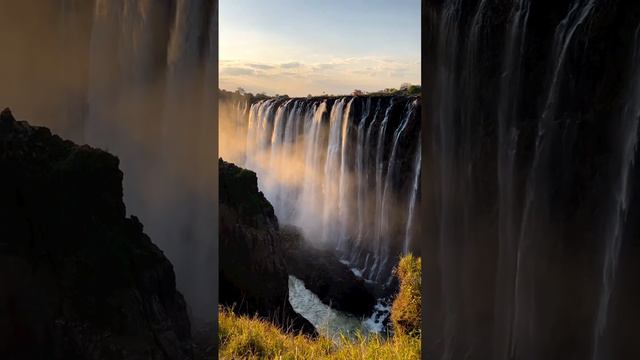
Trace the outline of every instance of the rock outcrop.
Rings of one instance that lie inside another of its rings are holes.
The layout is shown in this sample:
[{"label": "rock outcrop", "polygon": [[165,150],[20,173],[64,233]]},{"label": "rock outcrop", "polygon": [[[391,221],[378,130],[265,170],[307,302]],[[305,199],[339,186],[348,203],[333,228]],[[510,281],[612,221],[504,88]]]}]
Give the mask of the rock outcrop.
[{"label": "rock outcrop", "polygon": [[361,277],[357,277],[346,265],[339,261],[334,251],[314,247],[303,240],[301,235],[295,228],[282,226],[281,231],[281,236],[285,242],[287,272],[304,282],[306,288],[316,294],[323,303],[337,310],[360,317],[372,315],[376,301],[372,293],[366,286],[365,282]]},{"label": "rock outcrop", "polygon": [[254,172],[238,167],[219,159],[219,209],[220,213],[219,234],[219,303],[230,307],[237,313],[252,315],[256,314],[272,321],[287,330],[300,331],[312,335],[316,334],[312,324],[294,311],[288,300],[288,275],[283,247],[279,234],[279,225],[272,206],[258,189],[256,176]]},{"label": "rock outcrop", "polygon": [[108,153],[85,145],[78,146],[51,133],[47,128],[30,126],[26,122],[16,121],[7,108],[0,116],[0,283],[0,359],[193,359],[189,322],[183,297],[176,289],[172,264],[144,233],[142,224],[134,217],[126,217],[122,188],[123,173],[118,169],[119,159]]}]

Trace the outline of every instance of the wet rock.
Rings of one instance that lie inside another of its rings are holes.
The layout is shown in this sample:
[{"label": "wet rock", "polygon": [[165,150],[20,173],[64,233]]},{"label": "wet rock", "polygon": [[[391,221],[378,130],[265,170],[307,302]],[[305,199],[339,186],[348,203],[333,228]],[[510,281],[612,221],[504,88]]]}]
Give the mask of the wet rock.
[{"label": "wet rock", "polygon": [[337,310],[361,317],[367,317],[372,314],[376,300],[366,287],[363,279],[355,275],[346,265],[339,261],[334,251],[317,248],[304,242],[301,235],[293,227],[282,227],[281,232],[286,245],[286,255],[287,269],[289,273],[304,282],[305,287],[317,295],[323,303]]}]

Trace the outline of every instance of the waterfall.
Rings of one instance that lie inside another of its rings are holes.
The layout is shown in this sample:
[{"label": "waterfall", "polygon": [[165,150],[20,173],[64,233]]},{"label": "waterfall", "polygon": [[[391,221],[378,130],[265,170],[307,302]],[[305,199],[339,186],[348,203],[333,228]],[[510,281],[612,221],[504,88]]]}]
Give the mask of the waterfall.
[{"label": "waterfall", "polygon": [[[513,327],[515,291],[515,271],[511,270],[516,268],[515,254],[519,251],[519,245],[511,240],[516,238],[517,228],[514,223],[515,216],[514,197],[515,154],[517,148],[518,134],[516,125],[517,121],[518,103],[517,95],[520,90],[520,81],[524,42],[529,11],[529,4],[527,0],[519,0],[512,6],[506,39],[502,69],[502,79],[500,85],[500,95],[498,105],[498,123],[499,127],[498,144],[498,155],[499,213],[498,235],[499,239],[498,270],[497,284],[504,284],[503,292],[496,293],[498,300],[495,309],[496,314],[501,312],[505,313],[504,320],[497,320],[495,343],[495,348],[502,358],[513,355],[513,343],[511,342],[514,331]],[[510,335],[505,339],[498,331],[505,331]]]},{"label": "waterfall", "polygon": [[366,191],[365,184],[367,183],[367,179],[365,169],[365,156],[366,152],[365,145],[365,136],[366,122],[371,112],[371,97],[366,102],[365,109],[358,125],[357,136],[356,161],[357,191],[358,230],[357,231],[356,245],[360,245],[364,234],[364,230],[366,225],[365,220],[365,201]]},{"label": "waterfall", "polygon": [[215,246],[212,236],[215,232],[213,177],[211,154],[215,154],[214,118],[210,106],[212,66],[217,56],[212,50],[217,37],[217,10],[211,1],[203,0],[152,1],[148,0],[95,0],[89,49],[88,119],[85,125],[85,139],[89,143],[112,152],[119,157],[124,174],[124,195],[128,213],[139,216],[149,237],[163,250],[174,265],[178,289],[184,294],[195,318],[212,319],[216,310],[210,275],[215,272]]},{"label": "waterfall", "polygon": [[[406,97],[344,97],[333,99],[311,98],[273,98],[251,102],[246,118],[246,159],[244,165],[257,173],[260,188],[272,204],[281,223],[293,225],[301,229],[306,239],[317,246],[334,249],[340,256],[367,279],[383,284],[390,278],[392,268],[401,254],[414,250],[415,228],[412,224],[419,201],[420,155],[420,103],[418,99]],[[233,122],[236,116],[229,116],[220,122]],[[238,107],[231,101],[227,101],[224,106],[231,108]]]},{"label": "waterfall", "polygon": [[568,50],[577,31],[593,11],[593,0],[586,3],[574,2],[566,17],[558,25],[555,32],[552,47],[551,78],[544,106],[539,116],[538,127],[534,150],[534,156],[526,184],[524,204],[518,237],[514,274],[515,278],[514,293],[514,307],[510,338],[512,338],[509,351],[512,355],[519,351],[529,352],[533,356],[537,350],[534,342],[537,335],[531,330],[537,322],[535,314],[535,284],[531,275],[535,266],[533,253],[542,254],[548,249],[540,245],[533,251],[534,242],[545,237],[543,224],[548,223],[549,208],[547,208],[549,202],[546,198],[549,194],[547,177],[554,154],[550,143],[559,129],[557,121],[558,100],[565,74],[568,70],[566,59]]},{"label": "waterfall", "polygon": [[426,274],[425,292],[430,294],[425,311],[431,314],[427,334],[427,357],[439,359],[476,358],[514,359],[613,358],[636,358],[639,351],[632,334],[639,313],[632,303],[637,301],[637,236],[640,226],[632,220],[640,210],[637,193],[638,91],[638,40],[636,35],[640,5],[634,4],[611,8],[605,0],[576,0],[548,3],[526,0],[511,0],[506,2],[449,0],[425,5],[430,31],[423,45],[432,56],[426,61],[425,104],[427,123],[423,170],[429,174],[424,190],[426,218],[425,235],[431,265]]},{"label": "waterfall", "polygon": [[455,266],[447,259],[454,258],[455,228],[453,216],[454,193],[451,189],[451,183],[456,177],[454,168],[455,164],[454,123],[456,115],[456,107],[455,103],[457,75],[455,65],[458,60],[458,53],[459,23],[461,12],[461,1],[450,1],[445,7],[437,27],[436,74],[437,78],[436,82],[437,88],[433,92],[435,108],[433,109],[434,117],[438,121],[433,123],[434,129],[428,133],[432,141],[431,145],[442,159],[438,162],[439,186],[438,191],[440,198],[437,204],[437,235],[438,242],[436,246],[440,249],[438,261],[441,267],[442,304],[441,317],[443,333],[438,335],[444,339],[442,353],[442,359],[451,359],[452,357],[456,317],[453,312],[458,307],[456,303],[460,297],[454,291]]},{"label": "waterfall", "polygon": [[323,207],[323,232],[321,236],[321,243],[326,244],[330,241],[340,241],[337,237],[336,226],[339,227],[342,219],[335,217],[337,213],[337,201],[339,201],[337,192],[340,180],[339,177],[339,155],[342,124],[342,119],[344,115],[343,109],[345,103],[345,99],[339,99],[332,107],[329,120],[329,134],[324,171],[324,179],[322,182],[324,196]]},{"label": "waterfall", "polygon": [[416,151],[413,170],[413,179],[411,189],[411,193],[408,210],[408,216],[405,228],[403,250],[403,254],[408,254],[413,240],[413,230],[416,207],[419,195],[419,189],[421,177],[422,155],[421,142],[420,139]]},{"label": "waterfall", "polygon": [[613,194],[614,207],[609,225],[604,254],[600,295],[598,309],[594,329],[594,341],[593,360],[608,359],[608,354],[602,349],[601,339],[605,333],[611,297],[613,291],[618,269],[618,262],[625,224],[628,219],[628,211],[633,181],[629,175],[635,165],[638,143],[638,134],[640,119],[640,25],[635,34],[635,47],[631,64],[635,69],[631,78],[629,94],[622,115],[620,136],[621,140],[619,152],[620,166],[619,173]]},{"label": "waterfall", "polygon": [[339,185],[338,210],[338,216],[340,220],[340,225],[337,237],[339,242],[338,247],[343,250],[344,250],[343,244],[348,236],[350,237],[347,232],[347,225],[350,221],[350,210],[347,195],[352,193],[349,180],[347,175],[349,158],[348,150],[349,142],[350,116],[351,108],[354,98],[352,98],[348,103],[342,120],[341,129],[341,151]]}]

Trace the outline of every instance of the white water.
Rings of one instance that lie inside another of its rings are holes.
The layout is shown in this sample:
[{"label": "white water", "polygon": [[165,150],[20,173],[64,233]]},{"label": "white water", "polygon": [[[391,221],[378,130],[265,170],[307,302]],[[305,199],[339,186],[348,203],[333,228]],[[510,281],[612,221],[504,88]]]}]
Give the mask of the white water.
[{"label": "white water", "polygon": [[288,284],[289,288],[289,301],[295,311],[312,323],[319,333],[337,342],[340,342],[342,336],[353,337],[358,333],[364,335],[383,332],[385,319],[389,316],[390,307],[380,302],[376,304],[374,313],[371,317],[360,319],[345,313],[333,309],[325,304],[312,292],[305,287],[304,282],[293,276],[289,276]]}]

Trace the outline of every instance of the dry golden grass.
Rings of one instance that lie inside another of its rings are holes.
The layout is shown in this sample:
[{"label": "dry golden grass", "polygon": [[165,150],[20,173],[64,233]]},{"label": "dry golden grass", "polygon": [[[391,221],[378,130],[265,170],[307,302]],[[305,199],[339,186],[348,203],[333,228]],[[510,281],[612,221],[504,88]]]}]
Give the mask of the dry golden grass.
[{"label": "dry golden grass", "polygon": [[379,336],[357,336],[355,340],[343,337],[339,346],[325,336],[313,339],[301,334],[295,335],[285,333],[272,324],[262,319],[236,315],[225,309],[220,309],[219,316],[219,359],[305,359],[336,359],[341,360],[364,359],[420,359],[420,338],[400,335],[386,340]]}]

